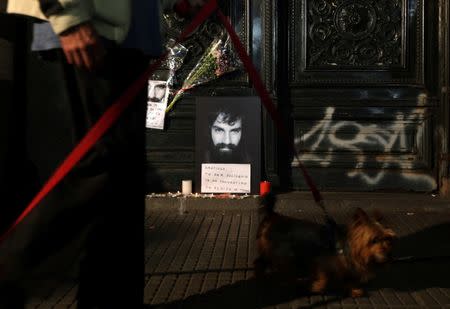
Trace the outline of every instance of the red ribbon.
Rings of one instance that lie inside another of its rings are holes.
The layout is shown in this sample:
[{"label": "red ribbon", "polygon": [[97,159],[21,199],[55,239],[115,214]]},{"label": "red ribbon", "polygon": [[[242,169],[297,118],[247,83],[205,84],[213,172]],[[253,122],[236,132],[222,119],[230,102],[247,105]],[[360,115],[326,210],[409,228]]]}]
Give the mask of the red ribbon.
[{"label": "red ribbon", "polygon": [[[0,244],[7,238],[16,227],[42,200],[69,172],[116,121],[122,113],[133,101],[140,91],[146,84],[150,75],[157,69],[166,58],[168,54],[167,51],[151,65],[147,69],[105,112],[68,156],[44,185],[42,188],[25,209],[8,229],[0,238]],[[183,41],[217,9],[217,0],[211,0],[204,5],[200,11],[182,33],[176,42],[179,43]]]},{"label": "red ribbon", "polygon": [[[146,84],[150,75],[157,69],[166,58],[168,54],[167,51],[149,67],[105,112],[80,142],[71,152],[21,214],[0,238],[0,244],[8,237],[15,228],[42,200],[70,171],[115,122],[126,108],[131,104],[140,91]],[[299,158],[293,143],[270,96],[265,87],[258,73],[240,40],[229,21],[217,6],[217,0],[209,0],[195,17],[191,23],[187,26],[175,43],[180,43],[201,24],[215,11],[228,32],[247,71],[266,109],[271,116],[288,145],[295,155],[301,168],[306,181],[313,195],[316,202],[321,206],[322,198],[320,194]]]},{"label": "red ribbon", "polygon": [[219,9],[217,14],[229,34],[232,41],[237,50],[238,54],[246,69],[263,104],[275,123],[276,126],[287,145],[296,158],[301,169],[306,182],[317,204],[323,208],[322,204],[323,199],[320,193],[306,169],[300,160],[299,156],[292,139],[289,133],[284,125],[279,113],[257,71],[239,38],[228,19]]}]

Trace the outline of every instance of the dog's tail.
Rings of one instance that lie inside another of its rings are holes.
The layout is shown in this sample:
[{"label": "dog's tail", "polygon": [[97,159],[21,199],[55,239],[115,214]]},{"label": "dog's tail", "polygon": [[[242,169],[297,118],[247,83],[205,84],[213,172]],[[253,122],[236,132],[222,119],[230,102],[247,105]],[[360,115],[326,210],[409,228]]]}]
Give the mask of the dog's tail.
[{"label": "dog's tail", "polygon": [[269,192],[261,197],[260,203],[261,207],[260,207],[259,211],[264,214],[269,215],[274,213],[274,210],[276,201],[276,197],[274,193],[273,192]]}]

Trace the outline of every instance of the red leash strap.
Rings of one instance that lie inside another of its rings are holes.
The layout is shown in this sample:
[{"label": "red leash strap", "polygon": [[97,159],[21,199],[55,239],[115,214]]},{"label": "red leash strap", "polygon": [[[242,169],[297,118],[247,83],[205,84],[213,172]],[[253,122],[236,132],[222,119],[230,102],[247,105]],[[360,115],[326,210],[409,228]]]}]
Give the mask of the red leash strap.
[{"label": "red leash strap", "polygon": [[[161,64],[166,58],[168,54],[167,52],[147,68],[147,69],[106,111],[77,145],[49,179],[38,193],[20,215],[8,229],[0,238],[0,244],[8,237],[15,228],[42,200],[70,171],[115,122],[126,108],[131,104],[140,91],[146,84],[149,77]],[[210,0],[201,10],[181,34],[176,43],[180,43],[212,14],[217,8],[217,0]]]},{"label": "red leash strap", "polygon": [[[70,171],[115,122],[126,108],[130,105],[139,92],[145,85],[149,77],[161,64],[166,58],[169,53],[166,52],[150,66],[147,69],[106,111],[94,125],[91,129],[57,169],[46,183],[21,214],[0,238],[0,244],[9,236],[16,227]],[[306,181],[313,195],[316,202],[325,210],[323,206],[323,200],[320,194],[299,158],[298,154],[293,144],[277,110],[258,73],[240,40],[228,20],[220,10],[217,10],[218,15],[227,30],[250,77],[253,82],[262,102],[274,121],[285,140],[297,159]],[[211,0],[205,4],[199,13],[181,34],[176,43],[180,43],[213,13],[218,8],[217,4],[217,0]]]},{"label": "red leash strap", "polygon": [[323,206],[323,199],[320,193],[306,169],[300,160],[298,153],[288,131],[284,125],[276,107],[275,106],[265,86],[245,49],[227,17],[219,9],[217,12],[218,16],[229,34],[232,41],[245,68],[254,84],[255,89],[260,97],[263,104],[275,123],[277,128],[281,134],[290,150],[295,155],[306,182],[316,202],[321,208],[325,210]]}]

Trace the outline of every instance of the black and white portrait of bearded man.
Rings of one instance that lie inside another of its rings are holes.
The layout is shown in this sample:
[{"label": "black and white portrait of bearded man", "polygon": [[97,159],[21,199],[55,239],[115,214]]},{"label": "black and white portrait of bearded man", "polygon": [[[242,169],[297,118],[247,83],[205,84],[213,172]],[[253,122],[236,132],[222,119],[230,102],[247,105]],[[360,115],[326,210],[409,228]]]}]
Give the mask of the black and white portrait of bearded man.
[{"label": "black and white portrait of bearded man", "polygon": [[224,105],[214,112],[211,113],[208,118],[209,124],[208,130],[209,130],[210,141],[208,150],[205,155],[205,162],[216,163],[239,163],[250,162],[249,156],[245,149],[243,141],[245,136],[245,126],[246,116],[241,112],[237,112]]}]

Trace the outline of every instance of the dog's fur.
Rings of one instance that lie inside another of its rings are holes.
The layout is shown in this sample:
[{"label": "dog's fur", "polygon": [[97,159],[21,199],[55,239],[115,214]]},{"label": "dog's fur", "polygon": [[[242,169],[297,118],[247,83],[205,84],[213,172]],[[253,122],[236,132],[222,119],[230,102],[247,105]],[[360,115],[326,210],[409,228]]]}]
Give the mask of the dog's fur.
[{"label": "dog's fur", "polygon": [[265,214],[257,233],[257,248],[260,256],[254,260],[255,276],[261,276],[268,270],[280,275],[285,278],[306,278],[307,288],[313,293],[322,293],[329,289],[343,289],[350,292],[351,297],[361,297],[364,292],[360,285],[373,277],[376,266],[389,262],[392,249],[392,242],[396,236],[393,230],[384,227],[380,222],[381,214],[377,213],[371,218],[361,208],[357,208],[351,222],[345,226],[337,226],[331,230],[326,226],[282,215],[274,211],[275,197],[271,192],[262,199],[262,210]]}]

